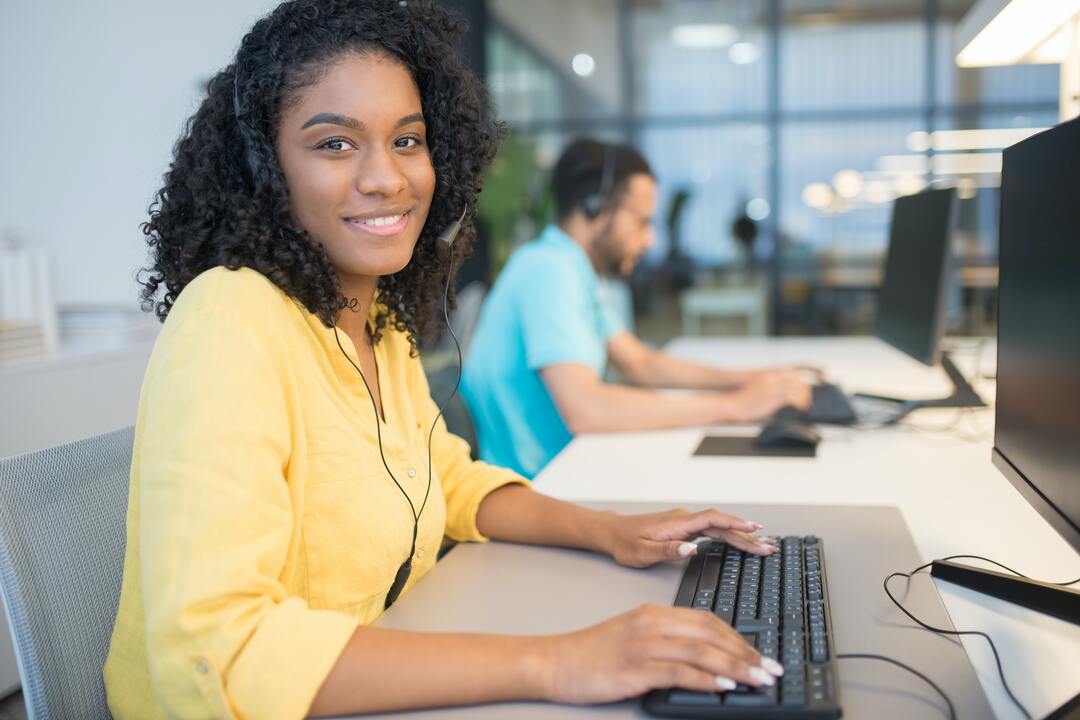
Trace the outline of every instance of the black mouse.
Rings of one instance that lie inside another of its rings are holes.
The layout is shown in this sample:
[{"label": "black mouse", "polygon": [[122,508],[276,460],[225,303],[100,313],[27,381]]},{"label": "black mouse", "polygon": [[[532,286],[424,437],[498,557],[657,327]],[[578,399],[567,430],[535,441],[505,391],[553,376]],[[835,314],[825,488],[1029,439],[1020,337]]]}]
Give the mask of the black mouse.
[{"label": "black mouse", "polygon": [[774,417],[765,424],[755,440],[755,445],[762,447],[793,448],[813,448],[820,442],[820,436],[810,424],[787,418]]}]

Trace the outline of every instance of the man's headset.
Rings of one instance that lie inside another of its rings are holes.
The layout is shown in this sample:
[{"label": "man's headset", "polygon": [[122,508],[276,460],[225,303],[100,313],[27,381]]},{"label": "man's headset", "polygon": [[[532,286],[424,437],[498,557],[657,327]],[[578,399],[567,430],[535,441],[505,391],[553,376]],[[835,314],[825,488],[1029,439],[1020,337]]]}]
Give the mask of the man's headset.
[{"label": "man's headset", "polygon": [[[385,457],[381,436],[381,424],[373,393],[362,371],[347,354],[341,343],[335,322],[333,328],[336,342],[342,354],[358,373],[366,388],[373,408],[380,456],[386,471],[407,502],[414,520],[414,524],[409,553],[397,571],[393,582],[386,596],[384,608],[389,608],[397,599],[411,575],[412,561],[416,551],[419,521],[430,494],[432,475],[431,445],[434,431],[446,405],[451,401],[458,391],[461,379],[463,362],[460,344],[450,324],[448,313],[448,292],[453,270],[454,255],[450,252],[444,295],[443,310],[446,327],[455,345],[458,361],[458,372],[454,387],[449,397],[438,406],[438,411],[429,432],[428,445],[428,480],[423,501],[417,511],[410,497],[393,474]],[[248,143],[247,130],[241,119],[238,76],[239,62],[234,75],[233,101],[235,117],[243,144],[245,158],[254,183],[258,168],[258,162]],[[452,252],[452,245],[460,231],[468,211],[467,203],[460,217],[444,229],[437,237],[437,243]]]},{"label": "man's headset", "polygon": [[593,220],[599,217],[613,190],[615,169],[615,158],[616,152],[614,147],[607,143],[602,143],[604,151],[603,166],[600,184],[597,191],[584,197],[582,201],[582,208],[587,218]]}]

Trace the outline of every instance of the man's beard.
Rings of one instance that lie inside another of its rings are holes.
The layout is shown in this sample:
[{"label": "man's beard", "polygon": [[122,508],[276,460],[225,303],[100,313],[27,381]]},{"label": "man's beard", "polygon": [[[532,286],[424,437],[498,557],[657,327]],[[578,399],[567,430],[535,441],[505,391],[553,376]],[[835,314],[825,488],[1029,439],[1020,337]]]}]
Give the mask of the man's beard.
[{"label": "man's beard", "polygon": [[636,264],[637,258],[621,251],[619,246],[612,236],[612,224],[608,223],[594,241],[595,252],[600,262],[600,274],[611,277],[620,278],[628,277]]}]

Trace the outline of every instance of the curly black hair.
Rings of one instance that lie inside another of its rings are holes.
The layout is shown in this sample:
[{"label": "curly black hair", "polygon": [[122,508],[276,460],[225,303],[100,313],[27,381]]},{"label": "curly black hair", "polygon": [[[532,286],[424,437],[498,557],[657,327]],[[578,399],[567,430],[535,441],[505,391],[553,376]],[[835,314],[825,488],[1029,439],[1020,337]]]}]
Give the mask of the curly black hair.
[{"label": "curly black hair", "polygon": [[409,71],[419,89],[437,185],[427,220],[408,266],[397,273],[380,278],[378,287],[382,305],[375,321],[375,341],[387,325],[407,333],[412,347],[432,330],[435,308],[450,269],[451,255],[438,247],[436,236],[468,207],[468,216],[453,246],[454,258],[469,254],[476,233],[473,222],[483,168],[492,161],[505,127],[495,121],[487,91],[462,60],[456,44],[468,28],[464,19],[429,0],[289,0],[258,21],[242,41],[234,61],[208,81],[208,95],[186,125],[174,149],[174,159],[149,210],[151,219],[142,226],[150,251],[150,264],[140,273],[142,307],[164,321],[180,293],[199,273],[216,266],[254,268],[331,327],[337,312],[349,306],[324,248],[290,219],[287,185],[274,150],[279,118],[302,89],[319,81],[341,55],[375,53],[393,59]]}]

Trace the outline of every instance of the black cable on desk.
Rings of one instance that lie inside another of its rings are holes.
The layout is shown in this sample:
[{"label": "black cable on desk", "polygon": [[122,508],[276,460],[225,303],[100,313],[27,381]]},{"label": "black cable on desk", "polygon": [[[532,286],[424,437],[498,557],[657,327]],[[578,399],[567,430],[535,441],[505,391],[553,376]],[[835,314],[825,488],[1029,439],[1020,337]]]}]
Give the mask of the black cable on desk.
[{"label": "black cable on desk", "polygon": [[[934,627],[917,618],[900,603],[891,593],[888,584],[892,578],[900,576],[909,580],[915,574],[932,566],[932,562],[920,566],[909,573],[895,572],[887,576],[883,582],[884,591],[888,597],[906,616],[925,629],[941,634],[961,636],[966,635],[975,635],[984,638],[988,643],[992,651],[1003,688],[1008,696],[1026,718],[1031,719],[1030,714],[1012,691],[1006,680],[998,650],[989,635],[981,631],[973,630],[961,631]],[[964,555],[958,555],[945,559],[953,559],[961,557],[984,559],[978,556]],[[988,561],[1001,566],[1006,567],[994,561]]]},{"label": "black cable on desk", "polygon": [[919,671],[897,660],[881,655],[862,653],[845,653],[836,655],[836,659],[868,659],[877,660],[889,663],[901,668],[920,678],[934,689],[946,702],[951,720],[956,720],[956,715],[954,706],[948,695],[935,683],[928,677]]}]

